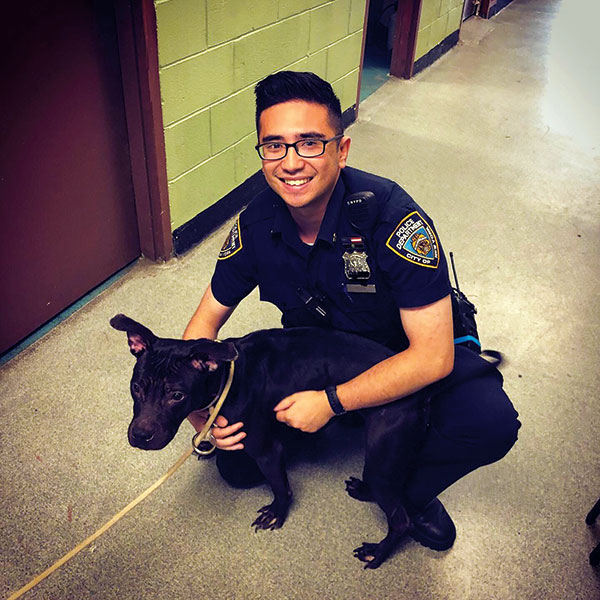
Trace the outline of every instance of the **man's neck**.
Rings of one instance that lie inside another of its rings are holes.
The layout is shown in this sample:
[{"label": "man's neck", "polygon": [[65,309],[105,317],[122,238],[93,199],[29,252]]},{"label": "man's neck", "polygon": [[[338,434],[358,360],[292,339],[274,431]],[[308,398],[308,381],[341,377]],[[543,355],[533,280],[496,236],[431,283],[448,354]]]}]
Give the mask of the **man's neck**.
[{"label": "man's neck", "polygon": [[[292,218],[296,224],[299,236],[302,242],[310,245],[314,244],[320,230],[327,208],[335,190],[335,184],[326,200],[321,199],[319,202],[308,204],[310,205],[299,207],[290,207],[288,204],[288,209]],[[339,173],[336,182],[336,186],[339,179]]]},{"label": "man's neck", "polygon": [[313,206],[289,209],[293,220],[296,224],[299,236],[302,242],[310,245],[314,244],[317,237],[327,208],[327,204],[320,206]]}]

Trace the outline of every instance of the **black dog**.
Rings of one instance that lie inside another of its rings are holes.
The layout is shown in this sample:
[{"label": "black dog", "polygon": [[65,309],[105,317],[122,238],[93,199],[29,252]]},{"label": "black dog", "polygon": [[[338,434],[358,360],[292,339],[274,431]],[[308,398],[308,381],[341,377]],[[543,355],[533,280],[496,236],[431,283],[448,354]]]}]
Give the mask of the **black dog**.
[{"label": "black dog", "polygon": [[[228,375],[230,362],[235,360],[235,373],[230,391],[220,413],[231,423],[243,421],[246,434],[244,449],[257,463],[273,490],[274,501],[259,510],[260,515],[252,525],[257,529],[274,529],[282,526],[288,514],[292,494],[287,478],[279,432],[284,426],[276,420],[273,408],[284,397],[302,390],[320,389],[345,382],[392,355],[393,351],[368,339],[342,332],[317,328],[274,329],[257,331],[241,338],[232,338],[219,342],[206,339],[188,341],[158,338],[146,327],[123,315],[116,315],[109,323],[116,329],[127,332],[130,350],[137,358],[131,382],[131,391],[134,401],[134,416],[127,433],[132,446],[148,450],[163,449],[173,438],[184,419],[193,411],[206,408],[214,401]],[[425,435],[428,419],[430,396],[443,388],[431,386],[412,395],[382,406],[361,410],[366,429],[366,454],[362,481],[351,477],[346,483],[348,494],[360,500],[375,500],[386,514],[389,532],[380,543],[365,543],[354,551],[357,558],[366,563],[365,568],[378,568],[406,533],[411,524],[401,492]],[[464,379],[469,374],[453,372],[444,382],[444,388]],[[480,363],[476,371],[492,367],[474,354]]]}]

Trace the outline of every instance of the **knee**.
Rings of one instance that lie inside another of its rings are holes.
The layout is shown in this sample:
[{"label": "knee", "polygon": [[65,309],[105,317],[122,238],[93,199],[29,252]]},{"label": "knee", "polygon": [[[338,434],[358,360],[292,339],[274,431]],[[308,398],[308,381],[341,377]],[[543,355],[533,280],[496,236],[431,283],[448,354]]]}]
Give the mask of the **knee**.
[{"label": "knee", "polygon": [[511,416],[504,419],[504,421],[496,422],[488,428],[488,435],[485,448],[488,458],[488,462],[494,462],[504,457],[511,449],[515,444],[518,438],[518,431],[521,425],[515,413],[515,416]]},{"label": "knee", "polygon": [[488,377],[469,381],[456,389],[444,399],[443,406],[436,409],[436,424],[444,437],[452,440],[461,447],[468,458],[482,465],[494,462],[506,455],[516,442],[518,431],[521,425],[518,419],[518,415],[510,400],[502,388],[501,381]]},{"label": "knee", "polygon": [[505,456],[516,443],[521,425],[517,413],[512,404],[504,392],[500,390],[501,394],[496,397],[492,407],[488,405],[489,410],[479,419],[478,436],[482,458],[488,464],[499,460]]}]

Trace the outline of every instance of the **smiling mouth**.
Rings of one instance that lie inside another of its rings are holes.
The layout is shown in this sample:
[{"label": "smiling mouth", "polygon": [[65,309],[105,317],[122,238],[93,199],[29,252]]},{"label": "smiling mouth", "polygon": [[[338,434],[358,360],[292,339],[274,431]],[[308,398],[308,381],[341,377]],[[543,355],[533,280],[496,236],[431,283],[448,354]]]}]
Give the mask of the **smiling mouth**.
[{"label": "smiling mouth", "polygon": [[285,179],[281,178],[281,182],[282,181],[287,185],[294,187],[301,186],[311,181],[312,179],[313,178],[293,179]]}]

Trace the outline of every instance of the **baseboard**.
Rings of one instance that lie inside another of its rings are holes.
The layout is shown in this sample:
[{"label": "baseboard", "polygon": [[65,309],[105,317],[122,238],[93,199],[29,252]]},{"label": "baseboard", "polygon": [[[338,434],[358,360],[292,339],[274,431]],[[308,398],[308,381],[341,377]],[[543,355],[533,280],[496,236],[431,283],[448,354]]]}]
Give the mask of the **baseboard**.
[{"label": "baseboard", "polygon": [[[252,197],[264,190],[267,185],[261,170],[253,175],[217,202],[172,232],[175,256],[180,256],[191,249],[224,223],[242,210]],[[344,129],[356,120],[356,107],[355,105],[343,112],[342,120]]]},{"label": "baseboard", "polygon": [[234,215],[240,212],[250,199],[268,187],[261,170],[253,175],[217,202],[184,224],[173,231],[173,241],[174,253],[178,256],[183,254],[195,246]]},{"label": "baseboard", "polygon": [[413,76],[415,75],[432,64],[456,45],[459,40],[459,30],[457,30],[445,38],[445,39],[416,61],[413,68]]},{"label": "baseboard", "polygon": [[344,129],[353,123],[356,119],[356,105],[354,105],[349,108],[343,112],[342,117],[342,122]]},{"label": "baseboard", "polygon": [[498,0],[496,4],[491,8],[487,16],[488,19],[493,17],[494,16],[514,0]]}]

